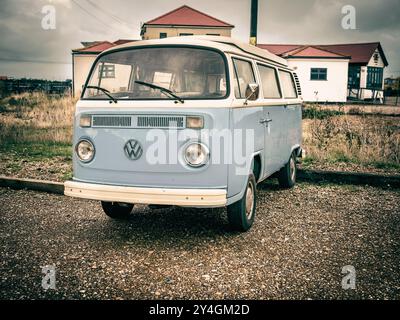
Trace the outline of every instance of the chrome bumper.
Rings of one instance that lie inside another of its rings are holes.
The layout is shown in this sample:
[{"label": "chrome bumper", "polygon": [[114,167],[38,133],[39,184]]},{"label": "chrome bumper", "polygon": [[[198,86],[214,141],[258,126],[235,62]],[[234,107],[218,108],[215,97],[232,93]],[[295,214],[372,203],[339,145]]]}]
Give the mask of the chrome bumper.
[{"label": "chrome bumper", "polygon": [[64,185],[65,189],[63,193],[67,196],[95,200],[126,203],[141,204],[177,205],[182,206],[205,207],[218,207],[225,206],[227,202],[227,191],[224,189],[176,189],[154,188],[117,186],[78,182],[74,181],[67,181]]}]

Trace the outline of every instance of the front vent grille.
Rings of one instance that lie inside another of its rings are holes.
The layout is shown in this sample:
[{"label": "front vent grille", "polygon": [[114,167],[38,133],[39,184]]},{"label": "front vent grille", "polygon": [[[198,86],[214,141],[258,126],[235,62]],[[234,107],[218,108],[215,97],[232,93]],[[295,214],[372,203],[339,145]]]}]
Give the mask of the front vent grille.
[{"label": "front vent grille", "polygon": [[144,128],[178,129],[185,128],[186,124],[186,116],[165,116],[161,115],[157,116],[149,115],[126,115],[122,116],[112,115],[108,116],[104,115],[92,115],[92,127],[105,128]]},{"label": "front vent grille", "polygon": [[184,117],[180,116],[138,116],[137,121],[137,127],[142,128],[184,128],[185,124],[184,119]]},{"label": "front vent grille", "polygon": [[302,94],[300,83],[300,82],[296,73],[293,73],[294,78],[295,80],[297,91],[299,96],[303,95]]},{"label": "front vent grille", "polygon": [[95,127],[131,127],[132,125],[132,117],[130,116],[93,116],[92,122],[92,126]]}]

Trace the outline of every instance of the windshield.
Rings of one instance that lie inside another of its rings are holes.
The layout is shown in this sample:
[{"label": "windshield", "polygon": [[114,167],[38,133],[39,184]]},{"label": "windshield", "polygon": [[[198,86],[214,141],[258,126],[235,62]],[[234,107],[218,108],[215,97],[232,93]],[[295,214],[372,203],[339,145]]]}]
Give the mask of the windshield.
[{"label": "windshield", "polygon": [[[181,99],[213,99],[226,97],[227,92],[225,62],[221,54],[211,50],[194,48],[178,47],[148,48],[119,51],[105,55],[98,60],[92,72],[87,86],[92,88],[85,88],[83,96],[84,99],[111,99],[106,95],[107,91],[115,100],[174,99],[174,97],[166,93],[163,88],[167,89]],[[155,86],[162,87],[161,90]]]}]

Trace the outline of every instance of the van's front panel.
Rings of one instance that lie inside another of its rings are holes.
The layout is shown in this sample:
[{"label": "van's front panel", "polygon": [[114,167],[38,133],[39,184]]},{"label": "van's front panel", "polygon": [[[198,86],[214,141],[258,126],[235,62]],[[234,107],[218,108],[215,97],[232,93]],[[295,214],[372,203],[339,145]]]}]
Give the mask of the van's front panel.
[{"label": "van's front panel", "polygon": [[[95,155],[92,161],[87,163],[80,161],[75,151],[74,158],[74,177],[76,181],[140,187],[192,188],[227,188],[227,164],[214,161],[215,147],[209,133],[211,129],[215,130],[228,128],[229,122],[229,109],[224,108],[196,109],[179,106],[173,109],[169,108],[117,108],[107,103],[109,108],[83,108],[76,116],[75,123],[74,146],[82,139],[88,139],[93,143],[95,150]],[[203,142],[210,151],[210,159],[203,167],[192,167],[184,160],[184,151],[189,142]],[[204,129],[186,129],[186,119],[192,116],[201,117],[204,122]],[[79,122],[82,116],[91,116],[91,127],[87,128],[80,127]],[[96,102],[100,105],[106,102]],[[163,102],[167,104],[172,102]]]}]

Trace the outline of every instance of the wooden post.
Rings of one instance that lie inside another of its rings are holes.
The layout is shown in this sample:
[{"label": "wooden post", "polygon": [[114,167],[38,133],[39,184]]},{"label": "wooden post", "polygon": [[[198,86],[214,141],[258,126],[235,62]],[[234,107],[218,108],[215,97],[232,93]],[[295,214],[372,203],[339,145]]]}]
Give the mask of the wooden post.
[{"label": "wooden post", "polygon": [[257,35],[258,15],[258,0],[252,0],[251,3],[251,19],[250,38],[250,44],[256,46],[257,44]]}]

